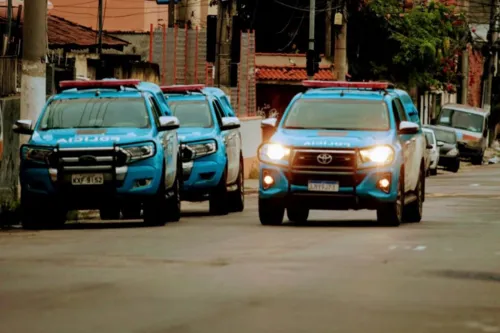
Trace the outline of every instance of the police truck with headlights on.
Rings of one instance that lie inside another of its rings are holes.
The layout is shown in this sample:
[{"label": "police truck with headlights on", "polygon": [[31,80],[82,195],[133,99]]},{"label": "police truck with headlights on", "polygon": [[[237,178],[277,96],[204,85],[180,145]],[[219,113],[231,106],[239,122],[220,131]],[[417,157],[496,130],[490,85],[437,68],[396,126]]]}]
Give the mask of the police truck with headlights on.
[{"label": "police truck with headlights on", "polygon": [[426,146],[419,119],[410,103],[402,103],[401,96],[408,97],[407,93],[383,82],[339,82],[305,81],[304,84],[309,90],[294,97],[280,121],[273,119],[263,120],[263,127],[272,127],[275,131],[270,140],[259,147],[258,154],[260,162],[259,213],[262,225],[279,225],[283,222],[285,210],[290,221],[300,223],[308,219],[310,210],[326,210],[371,209],[377,211],[377,219],[382,224],[398,226],[403,222],[421,222],[425,194],[425,173],[424,154]]}]

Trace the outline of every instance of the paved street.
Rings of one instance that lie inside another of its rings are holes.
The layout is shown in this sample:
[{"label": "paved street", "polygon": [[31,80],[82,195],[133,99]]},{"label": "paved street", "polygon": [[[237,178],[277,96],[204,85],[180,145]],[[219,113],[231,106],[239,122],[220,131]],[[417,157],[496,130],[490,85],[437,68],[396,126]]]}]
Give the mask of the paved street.
[{"label": "paved street", "polygon": [[399,228],[376,227],[374,212],[314,212],[308,226],[263,227],[258,223],[256,195],[248,196],[246,212],[225,217],[206,216],[207,205],[185,205],[186,213],[181,222],[160,228],[144,228],[137,224],[78,224],[54,231],[0,233],[0,333],[78,333],[82,332],[135,333],[214,332],[218,333],[277,332],[426,332],[500,332],[500,166],[486,166],[467,170],[455,175],[443,174],[428,179],[428,195],[422,224],[404,225]]}]

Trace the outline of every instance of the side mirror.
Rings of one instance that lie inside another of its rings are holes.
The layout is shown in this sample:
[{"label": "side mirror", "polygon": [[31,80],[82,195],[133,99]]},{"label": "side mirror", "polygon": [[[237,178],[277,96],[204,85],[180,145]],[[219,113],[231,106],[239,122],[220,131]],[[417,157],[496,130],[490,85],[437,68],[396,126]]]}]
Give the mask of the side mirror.
[{"label": "side mirror", "polygon": [[437,146],[440,147],[444,146],[444,142],[440,141],[437,141]]},{"label": "side mirror", "polygon": [[34,131],[32,128],[32,121],[30,120],[17,120],[14,125],[13,128],[14,133],[26,135],[32,135]]},{"label": "side mirror", "polygon": [[240,120],[236,117],[226,117],[222,118],[222,125],[221,130],[224,131],[236,129],[240,128],[241,126]]},{"label": "side mirror", "polygon": [[418,133],[419,129],[419,128],[418,124],[411,122],[406,121],[402,121],[400,124],[399,129],[399,134],[414,134]]},{"label": "side mirror", "polygon": [[277,125],[277,118],[267,118],[263,120],[262,120],[261,124],[261,128],[270,128],[268,127],[275,128]]},{"label": "side mirror", "polygon": [[163,116],[159,118],[160,125],[158,129],[160,131],[167,131],[177,129],[180,127],[180,123],[177,117],[169,116]]}]

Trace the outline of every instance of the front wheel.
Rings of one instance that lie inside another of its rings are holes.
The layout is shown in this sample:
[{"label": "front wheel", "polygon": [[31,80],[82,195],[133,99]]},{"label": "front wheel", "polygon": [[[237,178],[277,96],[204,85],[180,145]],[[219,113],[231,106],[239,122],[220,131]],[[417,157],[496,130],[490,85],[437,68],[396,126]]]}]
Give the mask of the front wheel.
[{"label": "front wheel", "polygon": [[67,210],[57,206],[57,201],[51,202],[52,201],[33,197],[29,195],[22,193],[21,198],[21,223],[23,228],[28,230],[43,229],[52,229],[61,227],[65,224],[67,217]]},{"label": "front wheel", "polygon": [[457,160],[454,164],[449,170],[454,173],[457,173],[459,171],[460,165],[460,160]]},{"label": "front wheel", "polygon": [[273,226],[281,225],[283,222],[285,210],[285,207],[283,203],[277,200],[267,199],[259,199],[258,203],[259,217],[260,221],[262,225]]},{"label": "front wheel", "polygon": [[290,221],[296,223],[303,223],[307,222],[309,215],[309,209],[300,207],[291,207],[287,208],[287,216]]},{"label": "front wheel", "polygon": [[476,165],[482,165],[483,161],[484,155],[482,152],[479,156],[472,157],[471,160],[471,164]]},{"label": "front wheel", "polygon": [[403,172],[401,172],[398,183],[398,189],[397,198],[395,202],[389,203],[383,205],[377,209],[377,220],[379,224],[397,227],[402,223],[403,219],[404,197],[404,189]]},{"label": "front wheel", "polygon": [[153,197],[144,202],[143,212],[143,216],[144,222],[147,226],[164,226],[167,221],[168,207],[167,209],[168,204],[167,191],[165,187],[165,169],[162,172],[162,177],[157,191]]},{"label": "front wheel", "polygon": [[166,205],[167,215],[167,222],[178,222],[181,217],[181,209],[180,182],[180,178],[178,174],[175,180],[168,197]]},{"label": "front wheel", "polygon": [[425,196],[425,181],[422,170],[421,170],[419,174],[419,178],[415,192],[416,200],[410,203],[404,207],[403,212],[404,210],[403,217],[404,221],[412,223],[416,223],[421,222],[423,213],[423,204]]},{"label": "front wheel", "polygon": [[227,168],[223,174],[219,183],[212,193],[210,194],[209,203],[209,210],[211,215],[226,215],[230,212],[228,207],[229,205],[228,199],[229,197],[226,184],[227,176]]},{"label": "front wheel", "polygon": [[230,209],[233,212],[243,212],[245,203],[244,182],[244,168],[243,161],[240,161],[239,172],[236,184],[237,184],[237,190],[233,192],[229,193],[229,197]]},{"label": "front wheel", "polygon": [[433,176],[437,175],[437,167],[434,169],[430,169],[430,175]]}]

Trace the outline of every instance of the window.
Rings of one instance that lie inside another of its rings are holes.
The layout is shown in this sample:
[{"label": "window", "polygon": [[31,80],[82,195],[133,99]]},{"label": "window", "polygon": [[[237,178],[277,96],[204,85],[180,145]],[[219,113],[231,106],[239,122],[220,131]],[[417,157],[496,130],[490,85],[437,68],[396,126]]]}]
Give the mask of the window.
[{"label": "window", "polygon": [[180,123],[180,127],[185,128],[194,127],[211,128],[213,125],[213,120],[212,113],[206,100],[172,100],[168,102],[168,103],[173,115],[178,118]]},{"label": "window", "polygon": [[459,110],[455,110],[444,108],[440,115],[438,124],[441,125],[474,132],[477,133],[482,133],[484,128],[484,117],[481,115]]},{"label": "window", "polygon": [[379,131],[385,131],[389,129],[389,114],[385,103],[381,100],[377,101],[337,99],[298,99],[291,107],[284,121],[284,128],[293,129],[313,129],[336,130],[356,130]]},{"label": "window", "polygon": [[456,134],[455,133],[450,131],[442,130],[435,129],[434,132],[435,132],[436,140],[439,141],[446,143],[453,144],[455,144],[457,140],[456,138]]},{"label": "window", "polygon": [[400,118],[401,121],[408,121],[408,119],[404,107],[399,99],[395,99],[395,101],[398,111]]},{"label": "window", "polygon": [[219,126],[223,127],[222,126],[222,119],[224,116],[224,114],[220,105],[217,100],[214,100],[213,104]]},{"label": "window", "polygon": [[119,98],[115,97],[111,98],[96,97],[94,98],[64,99],[54,100],[49,104],[44,113],[39,128],[41,130],[59,129],[80,128],[118,128],[122,127],[139,128],[150,128],[150,117],[146,107],[145,101],[142,97],[132,98]]},{"label": "window", "polygon": [[161,117],[161,113],[159,108],[155,100],[155,99],[150,96],[148,99],[149,99],[150,105],[153,115],[156,125],[158,126],[160,125],[159,118]]}]

